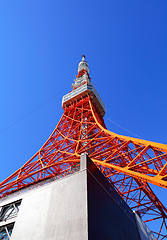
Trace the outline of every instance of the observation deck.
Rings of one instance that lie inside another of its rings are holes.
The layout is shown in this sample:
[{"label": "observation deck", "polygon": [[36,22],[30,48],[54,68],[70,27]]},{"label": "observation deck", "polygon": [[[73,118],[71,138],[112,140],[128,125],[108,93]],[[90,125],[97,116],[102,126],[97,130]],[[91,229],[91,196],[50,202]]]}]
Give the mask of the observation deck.
[{"label": "observation deck", "polygon": [[79,100],[84,97],[88,95],[90,95],[92,98],[92,100],[95,105],[99,111],[102,116],[106,115],[105,114],[105,106],[103,102],[95,88],[92,84],[85,84],[81,86],[70,92],[64,96],[63,97],[62,102],[62,106],[64,110],[66,106],[67,107],[77,100]]}]

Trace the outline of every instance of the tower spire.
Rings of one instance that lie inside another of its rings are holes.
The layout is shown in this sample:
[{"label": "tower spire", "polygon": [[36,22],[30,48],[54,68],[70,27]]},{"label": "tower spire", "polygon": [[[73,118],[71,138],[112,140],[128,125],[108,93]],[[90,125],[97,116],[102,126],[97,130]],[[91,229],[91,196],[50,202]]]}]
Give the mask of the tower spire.
[{"label": "tower spire", "polygon": [[62,105],[63,109],[64,109],[69,106],[74,102],[79,100],[86,96],[91,96],[92,100],[96,107],[102,117],[105,115],[105,106],[102,100],[96,90],[94,86],[91,82],[91,78],[89,76],[89,66],[87,62],[86,60],[85,62],[85,55],[82,55],[82,60],[78,65],[78,73],[76,77],[77,78],[73,80],[76,82],[72,84],[72,91],[65,95],[62,100]]},{"label": "tower spire", "polygon": [[82,60],[78,65],[78,73],[76,77],[76,79],[74,79],[74,82],[76,83],[72,84],[72,88],[75,89],[80,86],[84,84],[85,83],[90,83],[90,79],[91,80],[89,76],[89,66],[87,62],[85,60],[85,55],[82,55]]},{"label": "tower spire", "polygon": [[85,55],[83,53],[82,57],[82,61],[85,61]]},{"label": "tower spire", "polygon": [[89,72],[89,66],[87,62],[86,60],[85,62],[85,56],[83,53],[82,57],[82,61],[79,63],[78,68],[78,73],[84,69],[88,74]]}]

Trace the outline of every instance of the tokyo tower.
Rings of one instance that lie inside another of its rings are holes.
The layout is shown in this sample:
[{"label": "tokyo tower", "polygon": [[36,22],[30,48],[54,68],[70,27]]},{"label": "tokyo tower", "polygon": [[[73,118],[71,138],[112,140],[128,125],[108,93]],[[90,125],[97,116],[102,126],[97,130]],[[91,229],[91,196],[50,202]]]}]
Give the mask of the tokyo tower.
[{"label": "tokyo tower", "polygon": [[72,85],[72,90],[62,98],[62,105],[64,112],[52,134],[38,152],[19,169],[6,179],[0,183],[0,195],[1,199],[12,193],[25,188],[34,187],[39,183],[42,184],[47,180],[54,178],[61,178],[67,175],[69,171],[77,167],[80,161],[80,157],[82,153],[87,153],[91,159],[130,207],[133,210],[139,215],[146,224],[155,222],[156,229],[150,227],[152,231],[158,239],[167,239],[167,210],[152,190],[148,183],[156,185],[160,187],[167,188],[167,145],[125,136],[119,135],[108,130],[105,125],[103,118],[105,114],[105,106],[94,86],[89,75],[89,67],[84,55],[78,67],[78,73]]}]

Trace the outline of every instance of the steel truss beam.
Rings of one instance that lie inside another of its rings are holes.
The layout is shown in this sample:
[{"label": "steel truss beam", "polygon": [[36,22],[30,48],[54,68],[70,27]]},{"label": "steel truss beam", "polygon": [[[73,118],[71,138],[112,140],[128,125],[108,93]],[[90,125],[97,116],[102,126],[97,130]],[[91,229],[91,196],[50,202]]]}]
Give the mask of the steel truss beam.
[{"label": "steel truss beam", "polygon": [[87,152],[91,158],[120,194],[133,210],[135,210],[142,218],[146,222],[156,221],[159,226],[154,232],[157,236],[157,239],[165,239],[167,228],[166,220],[167,216],[167,210],[156,196],[149,186],[148,182],[167,189],[167,145],[156,143],[134,138],[119,135],[107,130],[102,117],[92,102],[91,98],[89,95],[78,101],[75,102],[66,108],[57,126],[47,141],[35,155],[19,169],[0,184],[0,197],[3,197],[13,192],[46,179],[57,176],[61,176],[79,162],[81,153]]}]

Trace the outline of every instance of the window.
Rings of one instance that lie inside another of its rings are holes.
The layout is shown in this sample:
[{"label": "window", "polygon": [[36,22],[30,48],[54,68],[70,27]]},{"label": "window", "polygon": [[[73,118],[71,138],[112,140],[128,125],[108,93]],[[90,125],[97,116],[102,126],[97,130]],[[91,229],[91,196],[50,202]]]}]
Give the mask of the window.
[{"label": "window", "polygon": [[0,240],[10,240],[10,238],[14,225],[14,223],[13,223],[0,227]]},{"label": "window", "polygon": [[[19,211],[20,206],[21,204],[21,200],[19,200],[8,204],[1,207],[0,208],[0,222],[3,224],[4,221],[4,225],[0,227],[0,240],[10,240],[10,239],[14,225],[15,219],[16,218]],[[13,217],[13,222],[9,224],[5,224],[7,220],[12,219]]]},{"label": "window", "polygon": [[0,214],[0,221],[5,221],[12,218],[16,217],[18,213],[21,202],[21,200],[14,202],[7,205],[1,207]]}]

